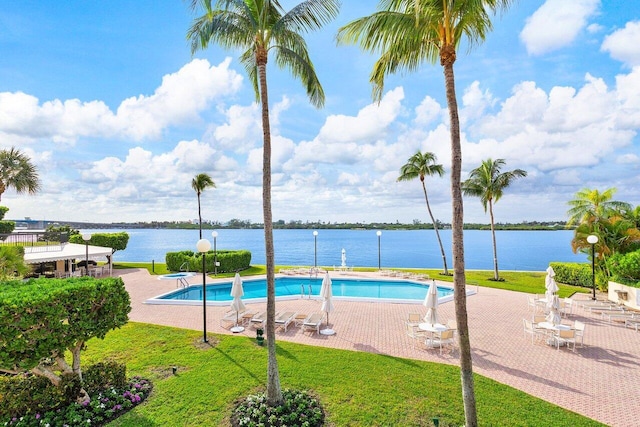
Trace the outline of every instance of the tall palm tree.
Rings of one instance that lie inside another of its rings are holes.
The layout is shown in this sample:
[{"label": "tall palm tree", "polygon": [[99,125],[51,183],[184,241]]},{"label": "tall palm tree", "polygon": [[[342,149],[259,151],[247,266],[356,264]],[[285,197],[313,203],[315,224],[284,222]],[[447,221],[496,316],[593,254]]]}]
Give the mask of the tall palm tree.
[{"label": "tall palm tree", "polygon": [[437,222],[434,217],[431,210],[424,177],[438,174],[441,178],[444,174],[444,167],[440,164],[436,164],[437,159],[434,153],[430,152],[422,153],[419,151],[408,159],[407,163],[401,167],[400,174],[396,181],[410,181],[419,178],[421,182],[428,212],[433,224],[434,228],[440,248],[443,261],[444,274],[449,276],[445,252],[439,232]]},{"label": "tall palm tree", "polygon": [[205,189],[210,187],[215,188],[216,186],[212,178],[208,174],[204,173],[200,173],[192,179],[192,188],[196,191],[198,202],[199,229],[199,238],[202,239],[202,226],[201,203],[201,194]]},{"label": "tall palm tree", "polygon": [[451,162],[452,224],[454,282],[454,297],[459,335],[460,361],[462,392],[467,426],[477,426],[477,417],[466,305],[463,230],[463,202],[461,188],[461,175],[462,155],[460,141],[460,131],[453,65],[457,57],[457,48],[464,38],[471,47],[483,41],[492,27],[489,14],[509,7],[514,0],[380,0],[379,11],[369,16],[354,21],[341,28],[338,33],[338,41],[342,43],[359,44],[363,50],[382,53],[376,62],[369,80],[373,83],[373,98],[379,101],[382,97],[386,75],[400,71],[417,71],[423,62],[435,63],[439,59],[444,72],[445,87],[450,123]]},{"label": "tall palm tree", "polygon": [[[584,223],[596,225],[600,219],[608,217],[617,212],[633,212],[631,207],[628,203],[611,200],[618,189],[610,188],[601,192],[596,189],[590,189],[586,188],[577,192],[574,199],[568,202],[570,208],[568,212],[569,218],[567,225],[583,224]],[[592,229],[593,233],[598,230]]]},{"label": "tall palm tree", "polygon": [[40,183],[37,170],[27,155],[12,146],[10,149],[0,150],[0,198],[8,188],[12,188],[19,194],[25,193],[34,194],[40,190]]},{"label": "tall palm tree", "polygon": [[301,81],[312,104],[318,108],[322,107],[325,99],[323,90],[309,56],[307,46],[301,33],[318,29],[337,16],[340,4],[338,0],[306,0],[285,13],[278,0],[218,0],[214,7],[211,0],[191,0],[192,10],[201,7],[205,13],[200,17],[196,18],[188,32],[193,52],[207,47],[211,41],[226,49],[241,49],[240,61],[244,66],[253,85],[257,101],[261,103],[263,135],[263,208],[267,277],[267,322],[266,331],[268,348],[267,403],[273,406],[282,403],[283,399],[280,385],[275,344],[275,277],[271,196],[271,141],[267,78],[267,64],[269,51],[273,53],[278,66],[289,70],[293,76]]},{"label": "tall palm tree", "polygon": [[494,268],[494,280],[500,280],[498,268],[497,249],[494,220],[493,204],[498,202],[503,195],[505,189],[516,179],[522,177],[526,177],[527,172],[520,169],[516,169],[512,171],[501,172],[501,169],[506,163],[504,159],[487,159],[477,168],[471,171],[469,179],[462,183],[462,190],[465,195],[479,197],[486,213],[488,208],[490,218],[490,222],[493,244]]}]

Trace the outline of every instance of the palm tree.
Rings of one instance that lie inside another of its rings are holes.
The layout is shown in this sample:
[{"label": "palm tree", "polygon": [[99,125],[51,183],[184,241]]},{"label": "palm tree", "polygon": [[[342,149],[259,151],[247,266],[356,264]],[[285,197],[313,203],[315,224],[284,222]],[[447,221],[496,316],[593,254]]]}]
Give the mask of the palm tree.
[{"label": "palm tree", "polygon": [[444,174],[444,167],[440,164],[436,164],[436,157],[434,153],[428,152],[422,153],[419,151],[408,159],[407,163],[401,167],[400,174],[396,181],[410,181],[416,178],[420,178],[428,212],[433,224],[434,228],[440,248],[443,261],[444,271],[444,275],[449,275],[445,253],[438,229],[437,222],[432,213],[429,202],[425,181],[425,176],[432,176],[438,174],[441,178]]},{"label": "palm tree", "polygon": [[462,392],[467,426],[477,426],[477,418],[466,305],[463,230],[463,200],[460,186],[461,180],[462,155],[460,141],[460,131],[453,65],[456,60],[458,44],[465,38],[470,47],[483,41],[492,27],[489,13],[508,8],[514,0],[380,0],[379,11],[369,16],[354,21],[341,28],[338,33],[338,41],[342,43],[359,44],[362,49],[372,52],[381,51],[381,56],[375,63],[370,79],[373,85],[373,98],[379,101],[382,97],[386,75],[400,71],[417,71],[423,62],[435,63],[439,59],[444,71],[446,96],[450,120],[452,217],[453,262],[454,272],[454,297],[459,336],[460,361]]},{"label": "palm tree", "polygon": [[273,52],[277,66],[290,70],[294,77],[301,81],[312,104],[320,109],[324,103],[324,93],[308,54],[307,46],[301,33],[318,29],[337,16],[339,9],[339,0],[306,0],[285,13],[278,0],[218,0],[213,7],[210,0],[191,0],[192,10],[200,5],[204,11],[203,15],[195,20],[188,32],[193,52],[207,47],[211,41],[226,49],[241,49],[240,61],[244,66],[253,85],[257,101],[261,102],[263,135],[263,208],[267,278],[267,322],[266,331],[268,348],[267,403],[273,406],[283,403],[276,356],[275,337],[275,276],[271,198],[271,141],[267,78],[267,62],[269,52]]},{"label": "palm tree", "polygon": [[[575,198],[568,202],[570,208],[568,212],[569,218],[567,225],[581,224],[585,223],[590,224],[597,224],[600,219],[607,218],[613,214],[619,212],[633,212],[631,207],[628,203],[611,200],[618,189],[612,188],[607,189],[602,192],[596,189],[591,189],[585,188],[576,193]],[[592,232],[597,232],[597,229],[592,229]]]},{"label": "palm tree", "polygon": [[0,200],[2,195],[8,188],[12,188],[19,194],[25,193],[34,194],[40,190],[40,185],[38,173],[30,158],[19,150],[13,147],[8,150],[0,150]]},{"label": "palm tree", "polygon": [[500,280],[498,270],[497,249],[494,220],[493,204],[498,202],[503,195],[504,190],[516,179],[522,177],[526,177],[527,172],[520,169],[516,169],[512,171],[501,172],[501,167],[506,164],[505,159],[487,159],[477,168],[471,171],[469,179],[462,183],[462,190],[465,195],[479,197],[486,213],[488,207],[490,218],[490,222],[493,244],[494,268],[494,280]]},{"label": "palm tree", "polygon": [[199,238],[202,239],[202,223],[201,206],[201,202],[200,198],[201,194],[205,189],[210,187],[215,188],[216,186],[212,178],[208,174],[204,173],[200,173],[192,179],[192,188],[196,191],[198,202],[199,229]]}]

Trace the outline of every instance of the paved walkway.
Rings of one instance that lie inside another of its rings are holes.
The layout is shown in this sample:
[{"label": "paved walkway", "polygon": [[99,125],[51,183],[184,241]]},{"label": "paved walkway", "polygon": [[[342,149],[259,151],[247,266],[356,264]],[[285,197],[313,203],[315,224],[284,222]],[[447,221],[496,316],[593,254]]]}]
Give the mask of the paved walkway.
[{"label": "paved walkway", "polygon": [[[599,316],[578,308],[570,320],[582,320],[586,325],[584,348],[577,348],[575,353],[542,344],[532,344],[530,337],[524,337],[522,319],[532,315],[527,309],[526,294],[480,287],[478,293],[467,298],[474,373],[478,373],[543,399],[611,426],[623,427],[637,426],[640,420],[640,333],[615,322],[611,324]],[[457,353],[440,355],[438,351],[414,346],[414,342],[405,333],[404,324],[408,311],[425,313],[425,308],[419,304],[373,303],[334,300],[335,311],[330,314],[330,323],[338,334],[332,336],[304,333],[298,328],[290,327],[287,332],[277,331],[278,339],[306,344],[361,351],[458,365]],[[134,321],[202,330],[202,306],[149,305],[143,303],[146,299],[175,289],[175,281],[160,281],[143,269],[115,270],[114,273],[122,277],[131,296],[132,311],[129,318]],[[299,300],[277,301],[277,310],[291,310],[308,313],[320,310],[321,302],[316,300]],[[220,325],[221,316],[230,309],[226,306],[208,306],[207,313],[207,328],[210,333],[232,334]],[[453,301],[439,305],[440,319],[455,318]],[[259,310],[265,309],[266,303],[247,304],[248,309]],[[255,331],[250,328],[243,333],[250,337],[255,337]],[[191,283],[198,283],[198,277],[193,277]],[[588,298],[582,295],[575,298]]]}]

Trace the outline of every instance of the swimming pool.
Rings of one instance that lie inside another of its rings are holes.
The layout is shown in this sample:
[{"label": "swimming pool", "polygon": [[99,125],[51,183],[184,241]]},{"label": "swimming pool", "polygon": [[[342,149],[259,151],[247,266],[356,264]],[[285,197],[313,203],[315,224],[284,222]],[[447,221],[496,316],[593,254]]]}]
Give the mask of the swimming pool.
[{"label": "swimming pool", "polygon": [[[425,298],[430,283],[423,283],[401,280],[356,279],[348,278],[332,278],[333,298],[346,300],[395,302],[404,303],[421,303]],[[318,299],[321,286],[322,278],[297,277],[275,277],[275,290],[277,299],[290,299],[305,298]],[[202,300],[202,285],[194,284],[186,288],[175,290],[145,301],[150,304],[200,304]],[[206,295],[207,303],[213,305],[228,305],[233,299],[230,294],[232,281],[206,285]],[[266,300],[266,279],[244,279],[243,284],[244,293],[243,302],[260,302]],[[444,286],[438,286],[438,294],[439,302],[446,302],[453,299],[453,288]]]}]

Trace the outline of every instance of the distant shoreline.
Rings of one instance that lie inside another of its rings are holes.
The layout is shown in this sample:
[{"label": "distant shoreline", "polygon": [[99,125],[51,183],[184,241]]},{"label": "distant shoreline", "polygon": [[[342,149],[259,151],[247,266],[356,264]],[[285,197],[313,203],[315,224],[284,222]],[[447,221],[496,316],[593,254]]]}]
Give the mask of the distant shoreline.
[{"label": "distant shoreline", "polygon": [[[178,229],[182,230],[199,229],[199,224],[185,221],[166,222],[108,223],[100,223],[65,221],[34,220],[30,219],[17,220],[13,219],[16,225],[16,230],[43,230],[52,225],[61,226],[69,226],[75,229]],[[414,223],[410,224],[396,223],[371,223],[367,224],[357,223],[332,223],[291,221],[287,224],[283,221],[277,221],[272,225],[275,230],[283,229],[292,230],[427,230],[434,230],[432,223]],[[495,225],[495,230],[508,231],[555,231],[572,229],[563,221],[554,221],[544,222],[529,221],[518,223],[501,223]],[[263,225],[259,223],[251,223],[250,221],[232,220],[224,224],[213,222],[206,222],[201,225],[203,230],[219,230],[263,229]],[[490,224],[466,223],[463,230],[490,230]],[[438,230],[451,230],[450,224],[439,223]]]}]

